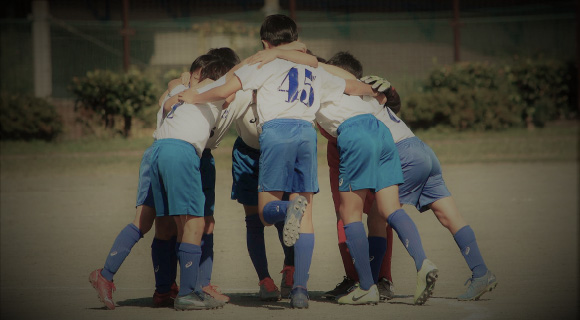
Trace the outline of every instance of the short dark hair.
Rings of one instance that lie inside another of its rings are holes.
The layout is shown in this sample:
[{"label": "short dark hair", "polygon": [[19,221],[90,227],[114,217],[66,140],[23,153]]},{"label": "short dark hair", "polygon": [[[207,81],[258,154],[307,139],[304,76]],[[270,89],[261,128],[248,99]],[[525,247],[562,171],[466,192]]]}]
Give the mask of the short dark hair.
[{"label": "short dark hair", "polygon": [[192,73],[196,70],[197,70],[201,68],[202,69],[207,65],[212,62],[221,59],[217,56],[208,54],[204,54],[196,58],[193,62],[191,66],[189,71]]},{"label": "short dark hair", "polygon": [[363,75],[363,69],[362,65],[353,55],[345,51],[341,51],[337,53],[326,62],[327,64],[339,67],[349,72],[354,75],[359,80]]},{"label": "short dark hair", "polygon": [[240,59],[238,55],[236,54],[234,50],[228,47],[222,47],[220,48],[212,48],[206,53],[208,54],[217,56],[227,61],[231,62],[235,64],[239,64],[240,63]]},{"label": "short dark hair", "polygon": [[200,76],[200,82],[206,79],[216,80],[224,75],[231,69],[236,65],[229,61],[222,59],[217,59],[211,62],[201,69]]},{"label": "short dark hair", "polygon": [[290,43],[298,39],[297,25],[290,17],[283,15],[279,14],[275,14],[266,17],[261,26],[260,33],[261,40],[264,40],[274,46],[278,46],[282,44]]}]

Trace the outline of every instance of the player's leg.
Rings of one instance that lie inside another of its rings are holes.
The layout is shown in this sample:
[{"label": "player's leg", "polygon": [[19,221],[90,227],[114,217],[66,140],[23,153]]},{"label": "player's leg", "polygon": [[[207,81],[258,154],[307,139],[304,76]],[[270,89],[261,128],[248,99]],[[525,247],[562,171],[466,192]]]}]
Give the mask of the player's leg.
[{"label": "player's leg", "polygon": [[205,149],[200,160],[200,169],[203,192],[205,197],[204,210],[204,219],[205,225],[201,243],[202,253],[200,264],[199,276],[198,277],[199,285],[205,293],[220,301],[229,302],[230,298],[222,293],[217,286],[211,284],[211,278],[213,269],[214,253],[214,235],[215,221],[214,217],[215,199],[215,188],[216,176],[215,161],[210,149]]},{"label": "player's leg", "polygon": [[324,293],[323,297],[329,299],[334,299],[338,296],[346,294],[352,286],[353,287],[358,280],[358,276],[346,243],[346,238],[344,230],[344,225],[340,217],[339,211],[340,203],[340,193],[338,189],[339,179],[339,155],[337,147],[336,139],[330,136],[327,145],[327,160],[329,168],[329,177],[332,197],[334,205],[337,222],[338,247],[342,260],[345,271],[345,275],[340,283],[337,284],[335,288]]},{"label": "player's leg", "polygon": [[[283,236],[284,230],[284,222],[279,222],[274,225],[278,232],[278,237],[284,253],[284,262],[282,270],[280,272],[282,276],[280,287],[280,294],[282,298],[288,298],[293,287],[294,281],[295,264],[294,261],[294,246],[287,246],[284,242]],[[282,200],[289,200],[289,194],[285,193]]]},{"label": "player's leg", "polygon": [[156,289],[153,296],[153,301],[154,307],[173,307],[174,300],[177,295],[179,290],[176,283],[177,267],[176,245],[177,241],[177,227],[172,217],[168,216],[163,216],[155,218],[155,235],[151,247],[151,252],[155,278],[155,283]]},{"label": "player's leg", "polygon": [[117,236],[113,244],[105,261],[104,267],[93,271],[89,276],[89,281],[98,293],[99,298],[105,305],[109,309],[115,309],[115,304],[112,298],[112,292],[116,290],[112,279],[130,252],[132,248],[143,236],[147,232],[151,229],[155,216],[155,210],[148,206],[138,206],[136,216],[133,222],[124,227]]},{"label": "player's leg", "polygon": [[443,226],[447,228],[453,236],[467,264],[472,272],[472,277],[468,280],[470,284],[466,292],[458,297],[459,300],[477,300],[485,293],[494,289],[497,285],[497,280],[495,276],[487,267],[481,254],[473,231],[458,210],[454,200],[446,186],[443,177],[440,162],[431,148],[419,140],[416,143],[431,163],[431,171],[423,189],[419,201],[419,207],[422,212],[430,208]]},{"label": "player's leg", "polygon": [[494,274],[487,268],[477,242],[473,229],[465,221],[459,212],[452,197],[448,197],[437,200],[429,206],[433,211],[443,226],[444,226],[451,232],[456,243],[469,268],[472,272],[472,276],[469,280],[470,284],[465,293],[461,294],[458,298],[460,300],[478,300],[483,294],[494,289],[497,285],[497,280]]}]

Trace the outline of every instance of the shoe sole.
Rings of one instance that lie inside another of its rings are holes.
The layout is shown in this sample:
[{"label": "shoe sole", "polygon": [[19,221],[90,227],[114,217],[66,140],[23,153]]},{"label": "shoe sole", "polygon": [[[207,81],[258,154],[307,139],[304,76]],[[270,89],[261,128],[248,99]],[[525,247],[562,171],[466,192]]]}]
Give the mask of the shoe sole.
[{"label": "shoe sole", "polygon": [[289,247],[293,246],[299,238],[300,228],[300,223],[306,209],[307,203],[306,199],[302,196],[299,196],[292,204],[287,213],[283,231],[283,240],[285,245]]},{"label": "shoe sole", "polygon": [[414,303],[416,305],[423,305],[430,297],[431,296],[435,286],[438,276],[438,269],[434,269],[430,271],[429,271],[426,276],[426,286],[425,288]]},{"label": "shoe sole", "polygon": [[489,285],[483,290],[478,294],[472,298],[468,299],[460,299],[458,298],[459,301],[474,301],[479,300],[481,296],[488,292],[490,292],[495,289],[498,283],[497,281]]}]

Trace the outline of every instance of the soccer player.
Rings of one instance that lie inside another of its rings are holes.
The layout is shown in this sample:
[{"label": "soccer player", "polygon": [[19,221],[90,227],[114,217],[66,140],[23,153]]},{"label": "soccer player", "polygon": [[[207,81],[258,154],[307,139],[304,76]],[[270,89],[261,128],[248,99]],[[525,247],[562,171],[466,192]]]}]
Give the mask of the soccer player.
[{"label": "soccer player", "polygon": [[[449,230],[473,275],[465,282],[470,284],[466,291],[458,296],[458,300],[463,301],[477,300],[484,294],[495,289],[498,283],[496,276],[487,268],[475,237],[474,231],[460,213],[451,194],[448,189],[442,176],[442,171],[439,160],[431,148],[413,134],[404,122],[396,116],[394,111],[389,108],[385,107],[376,115],[391,131],[398,150],[403,170],[404,182],[400,187],[399,199],[401,203],[415,206],[421,213],[431,209],[443,227]],[[368,77],[364,80],[373,83],[377,79],[373,77]]]},{"label": "soccer player", "polygon": [[[271,225],[284,220],[284,242],[288,245],[294,245],[295,259],[294,285],[291,294],[291,307],[296,308],[308,308],[307,282],[314,244],[314,236],[312,222],[312,197],[318,190],[316,152],[316,133],[313,126],[314,114],[320,106],[320,102],[340,98],[343,92],[354,94],[373,94],[372,89],[359,82],[340,79],[319,68],[315,68],[302,64],[277,59],[262,66],[246,65],[236,71],[235,75],[222,86],[190,98],[190,103],[218,100],[239,90],[257,90],[257,94],[261,153],[260,157],[259,194],[258,202],[260,218],[265,225]],[[297,30],[295,22],[285,15],[271,15],[264,20],[260,32],[263,45],[266,51],[282,44],[289,43],[297,40]],[[284,192],[290,193],[290,201],[281,201]],[[315,57],[307,55],[315,66],[318,62]]]},{"label": "soccer player", "polygon": [[[115,304],[112,298],[112,293],[115,289],[113,282],[113,277],[138,240],[147,232],[151,229],[158,211],[155,206],[160,204],[155,202],[155,198],[152,186],[154,183],[152,180],[155,169],[152,160],[156,147],[156,141],[154,144],[145,151],[141,162],[137,198],[137,210],[135,218],[133,222],[125,227],[119,234],[116,239],[105,262],[104,268],[93,271],[88,278],[90,282],[97,292],[99,298],[105,305],[109,309],[115,309]],[[158,132],[163,129],[164,121],[158,121],[158,128],[154,136],[156,139],[161,137]],[[217,75],[206,74],[205,77],[216,77]],[[202,138],[199,142],[205,143]],[[158,200],[163,202],[163,198]],[[170,250],[176,250],[171,247]],[[171,282],[168,287],[171,288]]]},{"label": "soccer player", "polygon": [[[369,217],[369,229],[376,225],[385,230],[385,220],[390,222],[415,262],[417,273],[417,288],[414,299],[416,304],[424,304],[430,295],[436,279],[438,270],[434,264],[426,258],[418,231],[415,225],[402,208],[398,200],[398,185],[404,182],[398,153],[388,128],[372,114],[383,108],[374,98],[344,95],[340,101],[322,104],[316,115],[316,121],[324,131],[336,138],[339,152],[339,172],[338,187],[340,198],[339,215],[344,224],[347,244],[359,278],[359,283],[345,295],[338,297],[338,304],[370,304],[379,302],[379,293],[371,269],[369,259],[369,243],[362,222],[362,212],[366,196],[369,190],[375,194],[379,217]],[[350,72],[355,72],[363,67],[353,56],[345,52],[340,52],[328,60],[327,64],[336,66]]]}]

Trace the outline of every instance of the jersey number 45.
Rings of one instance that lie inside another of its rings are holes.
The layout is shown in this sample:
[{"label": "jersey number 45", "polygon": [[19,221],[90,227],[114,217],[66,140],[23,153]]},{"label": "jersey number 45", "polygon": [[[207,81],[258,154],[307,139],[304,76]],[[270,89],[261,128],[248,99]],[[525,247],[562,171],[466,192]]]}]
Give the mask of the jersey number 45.
[{"label": "jersey number 45", "polygon": [[[300,102],[304,104],[308,107],[311,107],[314,101],[314,92],[312,87],[312,83],[315,78],[310,70],[305,69],[304,77],[302,85],[304,86],[300,86],[299,71],[295,68],[291,68],[282,82],[279,87],[278,91],[287,92],[287,97],[286,102],[295,102],[298,98]],[[303,89],[299,90],[302,87]]]}]

